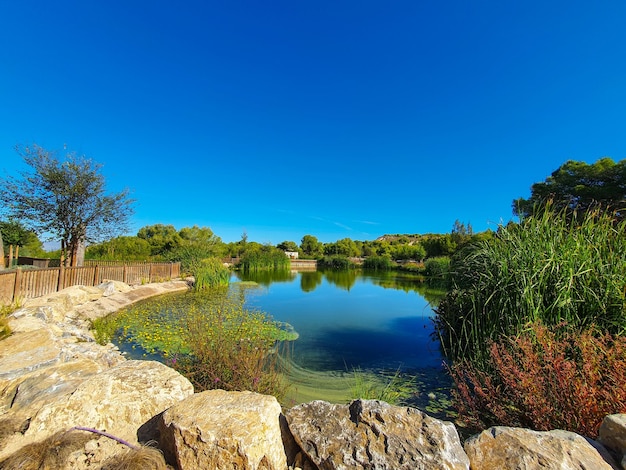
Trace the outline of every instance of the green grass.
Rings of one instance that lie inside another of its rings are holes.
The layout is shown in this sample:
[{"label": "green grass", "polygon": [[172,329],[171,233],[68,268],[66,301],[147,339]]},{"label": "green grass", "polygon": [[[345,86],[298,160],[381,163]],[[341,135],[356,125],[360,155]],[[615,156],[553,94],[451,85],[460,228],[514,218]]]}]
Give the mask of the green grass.
[{"label": "green grass", "polygon": [[495,341],[504,336],[514,336],[523,331],[530,322],[540,321],[548,327],[565,322],[573,328],[586,328],[593,325],[602,331],[618,334],[626,333],[626,228],[626,221],[616,223],[612,215],[599,212],[589,213],[572,221],[566,214],[546,211],[541,217],[528,219],[519,224],[503,225],[492,240],[480,242],[461,251],[451,264],[452,288],[436,309],[436,325],[446,353],[451,357],[478,360],[478,356],[485,356],[489,341]]}]

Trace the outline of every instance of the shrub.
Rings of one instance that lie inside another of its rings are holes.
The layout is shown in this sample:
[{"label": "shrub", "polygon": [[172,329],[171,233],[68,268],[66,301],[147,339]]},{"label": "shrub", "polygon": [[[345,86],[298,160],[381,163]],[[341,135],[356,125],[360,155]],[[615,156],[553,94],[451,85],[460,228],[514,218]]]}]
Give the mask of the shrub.
[{"label": "shrub", "polygon": [[424,264],[424,270],[430,284],[433,285],[447,286],[449,283],[450,258],[446,256],[441,256],[427,259]]},{"label": "shrub", "polygon": [[466,423],[470,430],[477,431],[493,425],[528,427],[537,430],[563,429],[596,439],[600,424],[606,415],[626,412],[626,338],[605,333],[599,334],[594,327],[578,332],[562,324],[554,332],[539,323],[533,323],[519,337],[508,337],[490,345],[488,363],[479,365],[466,360],[458,363],[449,369],[455,384],[452,401],[459,414],[460,420]]},{"label": "shrub", "polygon": [[347,270],[355,266],[347,257],[340,255],[333,255],[331,256],[324,256],[322,259],[318,260],[318,268],[326,268],[334,270]]},{"label": "shrub", "polygon": [[554,213],[546,211],[539,217],[501,227],[495,237],[468,247],[451,263],[452,289],[436,310],[436,326],[446,353],[453,358],[471,358],[487,354],[486,345],[504,335],[517,335],[527,323],[539,320],[548,326],[566,322],[573,327],[584,328],[594,324],[600,329],[616,334],[626,333],[626,251],[623,244],[626,239],[626,220],[616,224],[611,214],[590,212],[573,220],[564,213]]},{"label": "shrub", "polygon": [[261,393],[274,395],[280,400],[285,397],[286,387],[281,374],[283,361],[278,350],[278,340],[282,338],[285,332],[281,330],[280,325],[263,313],[245,309],[242,302],[234,296],[224,296],[217,294],[211,302],[211,309],[198,309],[191,305],[186,314],[183,337],[189,353],[173,359],[171,364],[192,382],[196,391],[212,389],[237,390],[249,390]]},{"label": "shrub", "polygon": [[196,290],[200,290],[211,287],[228,286],[230,277],[230,272],[228,268],[224,266],[220,260],[216,258],[211,258],[200,261],[195,268],[194,275],[194,287]]},{"label": "shrub", "polygon": [[390,256],[370,256],[364,260],[363,264],[363,268],[367,269],[378,270],[388,270],[392,269],[393,265]]},{"label": "shrub", "polygon": [[240,263],[241,268],[245,271],[270,270],[288,270],[290,266],[290,261],[286,254],[283,251],[271,246],[263,246],[259,248],[247,251],[242,255]]}]

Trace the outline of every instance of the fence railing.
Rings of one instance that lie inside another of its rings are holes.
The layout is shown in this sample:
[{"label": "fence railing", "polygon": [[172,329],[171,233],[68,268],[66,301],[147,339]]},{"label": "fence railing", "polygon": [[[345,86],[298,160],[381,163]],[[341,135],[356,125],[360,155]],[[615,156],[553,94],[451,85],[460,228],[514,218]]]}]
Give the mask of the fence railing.
[{"label": "fence railing", "polygon": [[0,271],[0,304],[9,304],[15,301],[38,297],[52,293],[74,285],[97,286],[105,280],[121,281],[128,284],[133,285],[149,282],[157,282],[180,277],[180,263],[129,263],[121,265],[98,265],[78,267],[63,267],[39,269],[17,269]]}]

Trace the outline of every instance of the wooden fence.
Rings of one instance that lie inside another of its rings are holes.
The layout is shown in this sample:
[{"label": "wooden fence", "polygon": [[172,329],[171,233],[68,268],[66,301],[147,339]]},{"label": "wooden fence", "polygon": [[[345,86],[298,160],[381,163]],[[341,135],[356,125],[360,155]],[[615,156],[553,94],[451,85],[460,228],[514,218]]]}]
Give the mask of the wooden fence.
[{"label": "wooden fence", "polygon": [[75,285],[96,286],[106,280],[121,281],[131,285],[149,282],[159,282],[180,277],[180,263],[130,263],[121,265],[98,265],[78,267],[63,267],[39,269],[17,269],[0,271],[0,304],[9,304],[15,301],[42,296],[59,291],[67,287]]}]

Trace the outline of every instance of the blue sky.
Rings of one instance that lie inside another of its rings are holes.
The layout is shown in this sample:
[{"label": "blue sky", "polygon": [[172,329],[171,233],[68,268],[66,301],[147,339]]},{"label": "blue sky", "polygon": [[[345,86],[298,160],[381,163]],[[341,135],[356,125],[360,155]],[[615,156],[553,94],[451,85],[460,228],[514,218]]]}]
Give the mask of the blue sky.
[{"label": "blue sky", "polygon": [[275,244],[312,234],[325,243],[341,239],[370,240],[387,233],[445,233],[457,218],[481,231],[512,219],[511,200],[529,196],[531,183],[541,181],[568,159],[592,162],[606,155],[617,161],[626,158],[626,5],[623,0],[585,1],[332,1],[105,1],[0,1],[0,172],[5,176],[25,168],[13,147],[34,143],[63,154],[63,145],[100,163],[110,191],[129,188],[136,202],[131,234],[144,225],[208,226],[225,241],[238,241],[245,230],[249,240]]}]

